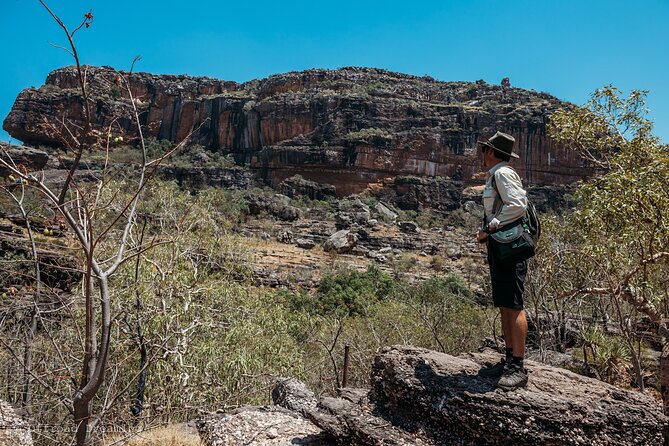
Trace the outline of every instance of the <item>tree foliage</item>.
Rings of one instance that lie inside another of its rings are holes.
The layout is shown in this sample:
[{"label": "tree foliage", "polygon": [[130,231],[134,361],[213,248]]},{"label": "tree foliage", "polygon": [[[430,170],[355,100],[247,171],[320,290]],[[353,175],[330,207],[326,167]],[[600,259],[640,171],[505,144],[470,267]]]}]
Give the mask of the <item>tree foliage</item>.
[{"label": "tree foliage", "polygon": [[575,195],[576,209],[550,223],[551,233],[541,264],[545,290],[555,297],[579,303],[593,321],[600,320],[607,330],[609,321],[614,322],[613,327],[625,341],[635,369],[637,385],[643,389],[641,363],[642,350],[639,324],[644,316],[656,328],[661,327],[669,306],[667,291],[669,272],[669,150],[652,133],[652,122],[648,119],[645,105],[646,91],[633,91],[625,98],[616,87],[608,86],[595,92],[585,106],[560,111],[552,117],[549,130],[552,138],[579,153],[598,175],[581,183]]}]

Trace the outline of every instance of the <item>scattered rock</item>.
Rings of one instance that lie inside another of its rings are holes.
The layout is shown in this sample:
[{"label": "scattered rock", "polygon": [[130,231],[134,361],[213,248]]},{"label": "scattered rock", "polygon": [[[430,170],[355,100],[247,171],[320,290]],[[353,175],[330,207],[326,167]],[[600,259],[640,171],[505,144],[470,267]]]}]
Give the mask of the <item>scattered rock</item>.
[{"label": "scattered rock", "polygon": [[466,200],[463,205],[463,209],[467,212],[473,215],[478,218],[483,218],[483,206],[471,200]]},{"label": "scattered rock", "polygon": [[446,255],[450,258],[454,260],[460,259],[463,255],[461,250],[457,248],[453,247],[449,247],[446,251]]},{"label": "scattered rock", "polygon": [[407,221],[403,221],[398,223],[398,225],[401,231],[407,233],[414,233],[418,232],[418,226],[415,222]]},{"label": "scattered rock", "polygon": [[342,212],[337,212],[334,217],[335,219],[335,227],[338,229],[345,229],[350,228],[351,225],[353,220],[350,214]]},{"label": "scattered rock", "polygon": [[327,239],[323,245],[323,249],[326,251],[334,251],[338,253],[347,253],[351,251],[357,244],[358,239],[356,234],[352,233],[348,230],[344,229],[337,232],[333,234]]},{"label": "scattered rock", "polygon": [[439,247],[434,244],[428,244],[423,247],[423,252],[424,252],[430,255],[436,255],[439,251]]},{"label": "scattered rock", "polygon": [[312,240],[310,239],[298,238],[296,241],[297,246],[304,249],[311,249],[315,247],[316,243]]},{"label": "scattered rock", "polygon": [[208,163],[211,159],[211,157],[205,152],[199,152],[192,157],[193,162],[196,164],[204,164]]},{"label": "scattered rock", "polygon": [[394,222],[397,218],[399,214],[393,210],[392,210],[390,205],[385,204],[379,201],[374,208],[383,218],[389,221]]},{"label": "scattered rock", "polygon": [[356,245],[350,252],[351,254],[356,255],[362,256],[366,256],[369,251],[369,249],[361,245]]},{"label": "scattered rock", "polygon": [[367,257],[380,263],[387,263],[388,260],[387,257],[379,252],[375,251],[368,251],[366,254]]},{"label": "scattered rock", "polygon": [[280,231],[277,235],[277,239],[280,243],[291,244],[294,242],[294,236],[292,232],[288,230],[283,230],[285,231]]}]

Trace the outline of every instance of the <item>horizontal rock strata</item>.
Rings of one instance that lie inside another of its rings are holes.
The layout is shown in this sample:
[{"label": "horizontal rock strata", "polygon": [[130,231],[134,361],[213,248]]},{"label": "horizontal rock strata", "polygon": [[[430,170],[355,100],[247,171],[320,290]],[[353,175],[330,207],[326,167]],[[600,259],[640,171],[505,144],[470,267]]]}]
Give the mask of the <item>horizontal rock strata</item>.
[{"label": "horizontal rock strata", "polygon": [[[354,193],[398,175],[445,177],[468,184],[481,167],[481,157],[475,142],[499,129],[511,133],[516,139],[520,160],[514,165],[529,184],[571,183],[592,173],[574,154],[554,143],[546,134],[546,122],[555,110],[568,105],[547,94],[482,82],[441,82],[428,77],[419,77],[366,68],[319,69],[277,75],[241,84],[200,77],[121,73],[109,67],[86,67],[91,99],[89,106],[95,130],[103,134],[111,124],[113,134],[131,141],[139,135],[132,117],[132,104],[120,76],[127,77],[140,114],[145,136],[178,142],[189,136],[192,143],[199,143],[214,151],[232,155],[237,163],[250,166],[265,180],[276,186],[284,180],[299,174],[306,180],[334,186],[338,196]],[[63,123],[82,126],[83,102],[77,90],[75,71],[71,66],[50,73],[44,86],[22,91],[2,126],[14,137],[29,144],[63,145]]]}]

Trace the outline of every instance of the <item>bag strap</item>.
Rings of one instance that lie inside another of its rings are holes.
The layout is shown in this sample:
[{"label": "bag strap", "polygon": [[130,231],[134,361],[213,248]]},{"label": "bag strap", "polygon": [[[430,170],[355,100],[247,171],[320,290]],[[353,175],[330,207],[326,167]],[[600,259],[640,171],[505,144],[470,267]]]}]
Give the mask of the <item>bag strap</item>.
[{"label": "bag strap", "polygon": [[[504,204],[503,204],[499,190],[497,186],[495,174],[493,174],[491,181],[493,187],[496,191],[496,195],[494,199],[493,206],[493,215],[495,216],[499,214]],[[501,227],[494,231],[490,232],[491,233],[510,228],[522,222],[527,216],[528,210],[526,209],[524,215],[516,220],[509,223]],[[485,206],[484,208],[484,227],[487,223],[487,216],[485,212]],[[515,172],[515,171],[511,166],[507,165],[508,168]],[[529,206],[529,200],[528,202],[528,208]],[[499,209],[495,209],[499,206]],[[498,204],[501,203],[501,205]]]},{"label": "bag strap", "polygon": [[[496,192],[493,204],[493,216],[497,215],[500,212],[503,205],[499,206],[499,203],[502,201],[500,195],[499,190],[497,187],[495,175],[493,173],[491,180],[492,185]],[[484,208],[484,220],[483,225],[486,226],[488,222],[487,215],[485,211],[485,206]]]},{"label": "bag strap", "polygon": [[[493,213],[495,216],[499,214],[504,204],[502,201],[501,196],[499,190],[497,186],[496,179],[495,175],[493,173],[492,180],[492,184],[497,193],[494,199],[493,206]],[[499,209],[496,210],[496,209],[499,205]]]}]

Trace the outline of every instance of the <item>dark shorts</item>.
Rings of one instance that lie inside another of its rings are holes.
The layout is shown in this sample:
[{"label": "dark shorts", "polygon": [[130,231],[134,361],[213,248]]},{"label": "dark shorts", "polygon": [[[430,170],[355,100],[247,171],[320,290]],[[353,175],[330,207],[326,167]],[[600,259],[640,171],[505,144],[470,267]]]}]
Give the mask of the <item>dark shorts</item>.
[{"label": "dark shorts", "polygon": [[490,269],[492,288],[493,302],[495,307],[503,307],[518,310],[523,310],[523,301],[524,283],[527,272],[527,260],[510,264],[506,264],[498,261],[493,253],[493,250],[488,241],[488,262]]}]

